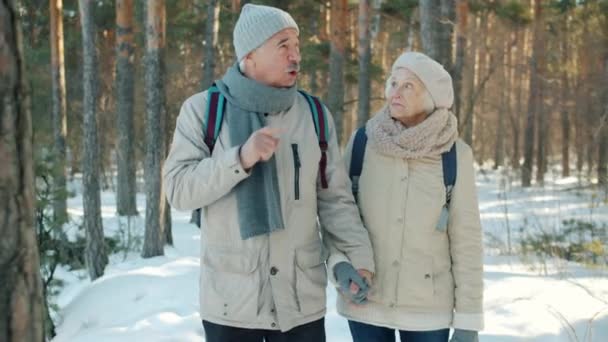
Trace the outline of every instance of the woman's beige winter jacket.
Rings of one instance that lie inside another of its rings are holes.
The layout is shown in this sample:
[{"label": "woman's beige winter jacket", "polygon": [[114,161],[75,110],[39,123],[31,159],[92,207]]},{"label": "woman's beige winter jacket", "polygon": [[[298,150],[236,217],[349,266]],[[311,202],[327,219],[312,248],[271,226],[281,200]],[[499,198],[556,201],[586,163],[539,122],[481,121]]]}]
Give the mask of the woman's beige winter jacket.
[{"label": "woman's beige winter jacket", "polygon": [[[469,146],[459,139],[456,143],[457,157],[457,176],[455,186],[453,190],[447,231],[437,231],[436,225],[446,198],[441,157],[409,160],[380,155],[367,145],[359,186],[358,203],[364,223],[370,233],[374,254],[376,272],[366,305],[356,305],[349,302],[342,296],[338,296],[338,312],[348,319],[403,330],[433,330],[451,327],[472,330],[481,330],[483,326],[483,283],[482,236],[476,191],[472,152]],[[332,253],[329,263],[330,271],[337,262],[349,260],[341,253]],[[347,169],[351,165],[352,137],[344,156]]]}]

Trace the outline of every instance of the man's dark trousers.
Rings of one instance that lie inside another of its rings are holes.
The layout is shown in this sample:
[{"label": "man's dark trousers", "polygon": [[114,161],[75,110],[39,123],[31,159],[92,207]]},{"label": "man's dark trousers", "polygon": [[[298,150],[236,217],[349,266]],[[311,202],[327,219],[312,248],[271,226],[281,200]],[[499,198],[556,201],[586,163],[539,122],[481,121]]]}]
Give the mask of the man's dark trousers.
[{"label": "man's dark trousers", "polygon": [[295,327],[287,332],[282,332],[277,330],[247,329],[222,325],[217,324],[207,321],[203,321],[205,333],[206,342],[313,342],[326,342],[324,323],[324,317],[319,320]]}]

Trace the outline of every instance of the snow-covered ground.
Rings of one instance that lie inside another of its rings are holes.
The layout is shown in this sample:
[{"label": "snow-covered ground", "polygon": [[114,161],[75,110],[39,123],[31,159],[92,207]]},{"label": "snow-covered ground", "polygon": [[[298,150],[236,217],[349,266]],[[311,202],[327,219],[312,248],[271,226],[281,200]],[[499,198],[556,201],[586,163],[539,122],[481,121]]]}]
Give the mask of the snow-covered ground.
[{"label": "snow-covered ground", "polygon": [[[480,335],[480,341],[586,341],[601,342],[608,341],[608,271],[605,266],[593,269],[557,260],[545,260],[546,270],[540,271],[539,262],[523,262],[520,257],[508,257],[501,254],[507,247],[507,227],[510,231],[514,247],[521,235],[520,231],[555,230],[563,219],[575,218],[608,223],[608,210],[602,194],[580,188],[576,179],[549,179],[544,188],[521,189],[500,172],[478,171],[479,204],[486,240],[485,275],[485,308],[486,328]],[[91,284],[85,271],[69,272],[62,268],[57,276],[66,282],[56,302],[61,309],[55,342],[164,341],[205,341],[198,311],[199,229],[188,223],[190,213],[173,211],[173,230],[175,247],[165,248],[165,256],[142,260],[137,253],[112,255],[104,276]],[[351,341],[346,321],[337,314],[335,308],[336,291],[330,287],[328,291],[328,313],[326,317],[327,341],[332,342]],[[114,194],[105,191],[102,195],[102,212],[106,235],[113,236],[123,226],[115,215]],[[81,196],[69,200],[70,213],[77,222],[82,215]],[[143,221],[140,217],[131,223],[136,234],[142,234]],[[144,213],[145,199],[140,194],[138,201],[140,213]]]}]

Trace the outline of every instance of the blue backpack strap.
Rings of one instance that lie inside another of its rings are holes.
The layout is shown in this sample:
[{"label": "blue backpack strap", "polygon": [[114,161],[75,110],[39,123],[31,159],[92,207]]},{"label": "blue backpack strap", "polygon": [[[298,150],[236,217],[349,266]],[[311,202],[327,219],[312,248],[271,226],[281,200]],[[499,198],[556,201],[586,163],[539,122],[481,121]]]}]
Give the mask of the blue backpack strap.
[{"label": "blue backpack strap", "polygon": [[[223,121],[224,111],[226,107],[226,99],[219,91],[214,82],[213,85],[208,89],[207,100],[207,107],[205,111],[205,116],[203,125],[204,141],[211,153],[213,152],[214,146],[220,132],[221,126]],[[200,229],[201,221],[201,208],[195,210],[192,220]]]},{"label": "blue backpack strap", "polygon": [[365,154],[367,139],[366,131],[365,130],[365,126],[364,126],[357,129],[352,146],[350,166],[349,169],[349,176],[351,180],[352,188],[352,192],[354,196],[356,201],[358,200],[359,184],[359,179],[361,175],[364,158]]},{"label": "blue backpack strap", "polygon": [[327,164],[327,157],[329,130],[326,114],[324,110],[324,107],[319,99],[301,90],[298,91],[306,98],[309,105],[315,127],[315,129],[318,139],[321,152],[321,159],[319,163],[319,172],[321,180],[322,189],[328,189],[328,182],[326,174]]},{"label": "blue backpack strap", "polygon": [[215,83],[208,89],[207,100],[207,107],[205,113],[205,118],[203,126],[203,131],[205,135],[204,141],[210,152],[212,152],[216,141],[219,135],[223,119],[224,112],[226,105],[226,98],[221,93],[215,84]]},{"label": "blue backpack strap", "polygon": [[453,188],[455,184],[457,173],[457,162],[456,143],[454,143],[449,151],[442,153],[442,163],[444,184],[446,191],[446,200],[443,206],[439,221],[436,228],[440,231],[445,231],[447,228],[448,219],[449,215],[449,209],[451,201],[452,193]]}]

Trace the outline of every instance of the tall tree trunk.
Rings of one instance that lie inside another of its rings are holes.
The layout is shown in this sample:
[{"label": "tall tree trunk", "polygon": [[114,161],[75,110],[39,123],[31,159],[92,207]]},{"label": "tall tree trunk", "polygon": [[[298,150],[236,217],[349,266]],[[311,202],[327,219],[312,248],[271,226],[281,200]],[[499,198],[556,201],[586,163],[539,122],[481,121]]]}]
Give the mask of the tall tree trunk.
[{"label": "tall tree trunk", "polygon": [[[480,59],[478,45],[478,39],[472,39],[470,48],[468,50],[468,56],[466,57],[470,63],[466,63],[466,69],[462,71],[465,72],[467,76],[466,81],[466,90],[467,96],[465,97],[467,101],[463,104],[464,108],[463,114],[464,134],[464,141],[471,146],[473,146],[474,119],[474,106],[477,80],[479,76],[480,67],[477,66],[480,64]],[[480,18],[475,18],[475,28],[473,32],[480,32],[481,24]]]},{"label": "tall tree trunk", "polygon": [[67,221],[66,157],[67,115],[66,86],[65,74],[64,51],[62,10],[63,10],[62,0],[49,0],[50,24],[51,62],[52,94],[52,116],[54,140],[54,159],[57,165],[54,177],[54,188],[53,211],[56,222],[63,223]]},{"label": "tall tree trunk", "polygon": [[220,0],[210,0],[207,5],[207,18],[205,28],[204,55],[205,57],[203,70],[202,89],[205,90],[209,88],[214,82],[214,74],[216,65],[215,61],[216,57],[215,54],[218,41],[219,24],[220,4]]},{"label": "tall tree trunk", "polygon": [[500,94],[500,108],[497,112],[498,118],[496,134],[495,154],[494,159],[495,163],[493,168],[497,170],[499,166],[504,166],[504,157],[505,125],[505,116],[509,115],[510,109],[508,100],[508,96],[510,93],[509,77],[510,65],[510,43],[508,39],[506,39],[508,35],[504,35],[502,67],[500,78],[500,86],[503,90]]},{"label": "tall tree trunk", "polygon": [[146,210],[144,243],[142,251],[142,257],[147,258],[164,254],[164,237],[162,227],[164,220],[161,216],[161,203],[164,203],[164,198],[161,199],[161,160],[164,154],[163,145],[164,135],[162,131],[162,123],[164,92],[163,76],[161,75],[163,59],[162,30],[163,26],[164,0],[148,0],[147,4],[146,25],[146,111],[147,115],[146,130],[145,186],[146,190]]},{"label": "tall tree trunk", "polygon": [[371,41],[370,18],[371,17],[370,4],[370,0],[360,0],[359,5],[359,20],[358,24],[359,32],[359,43],[358,47],[359,59],[359,77],[358,100],[358,107],[356,127],[362,127],[367,120],[370,114],[371,80],[370,76],[371,56]]},{"label": "tall tree trunk", "polygon": [[468,0],[462,0],[458,2],[457,11],[457,44],[455,64],[453,70],[454,91],[455,97],[454,105],[455,113],[458,119],[461,119],[462,107],[462,98],[464,95],[462,83],[463,76],[463,72],[465,68],[465,53],[467,46],[467,30],[468,8]]},{"label": "tall tree trunk", "polygon": [[83,50],[83,107],[84,113],[82,126],[84,146],[82,155],[83,175],[83,206],[84,212],[83,223],[86,233],[85,259],[91,280],[101,277],[108,262],[104,239],[104,234],[101,216],[99,180],[99,151],[97,127],[97,92],[98,88],[97,61],[95,39],[96,31],[94,17],[94,10],[96,6],[94,0],[79,0],[79,6],[82,30]]},{"label": "tall tree trunk", "polygon": [[432,58],[441,62],[441,28],[439,23],[441,10],[441,0],[419,0],[420,26],[420,33],[422,44],[423,52]]},{"label": "tall tree trunk", "polygon": [[134,140],[135,139],[134,120],[134,52],[135,48],[134,41],[134,5],[133,0],[116,0],[117,33],[116,46],[117,59],[116,68],[117,122],[118,126],[117,175],[117,211],[119,216],[133,216],[138,215],[136,203],[136,166]]},{"label": "tall tree trunk", "polygon": [[[600,118],[600,124],[601,126],[599,134],[598,153],[598,163],[597,167],[598,179],[598,183],[603,186],[608,186],[608,180],[608,125],[605,118],[608,116],[608,37],[604,37],[606,44],[604,48],[603,65],[603,71],[604,75],[603,80],[599,85],[601,86],[601,92],[603,100],[600,102],[602,105]],[[605,28],[604,32],[608,31]]]},{"label": "tall tree trunk", "polygon": [[608,126],[608,26],[608,14],[605,10],[599,21],[602,28],[603,40],[599,43],[600,49],[598,54],[599,64],[604,77],[600,77],[597,82],[598,94],[598,110],[599,126],[597,170],[598,182],[604,188],[605,196],[608,196]]},{"label": "tall tree trunk", "polygon": [[440,32],[439,61],[450,74],[453,72],[454,64],[452,59],[453,49],[454,23],[456,19],[456,15],[455,0],[441,0],[441,18],[439,23],[440,27]]},{"label": "tall tree trunk", "polygon": [[345,53],[345,46],[347,41],[348,7],[348,0],[331,0],[331,33],[329,79],[327,101],[329,109],[333,115],[338,141],[342,141],[344,103],[344,79]]},{"label": "tall tree trunk", "polygon": [[527,187],[531,186],[532,170],[534,163],[534,148],[536,124],[539,111],[540,99],[540,79],[543,66],[539,64],[543,59],[543,43],[541,40],[543,27],[542,20],[542,12],[541,0],[534,0],[534,11],[535,15],[532,57],[530,67],[530,79],[529,84],[530,94],[528,102],[524,148],[524,163],[522,171],[522,186]]},{"label": "tall tree trunk", "polygon": [[[570,174],[569,152],[570,138],[570,117],[568,109],[568,101],[570,97],[568,77],[568,72],[567,68],[563,67],[562,73],[561,88],[562,92],[559,101],[562,103],[560,107],[562,135],[562,146],[561,150],[562,158],[562,177],[568,177]],[[562,57],[562,64],[567,65],[569,59],[568,52],[569,48],[568,39],[569,35],[568,26],[569,19],[567,16],[564,23],[563,39],[561,43]]]},{"label": "tall tree trunk", "polygon": [[[311,35],[314,36],[319,37],[320,29],[320,18],[323,12],[323,5],[316,5],[314,8],[318,15],[311,15],[309,19],[310,21],[310,27]],[[318,89],[317,71],[317,67],[316,63],[312,63],[309,68],[309,89],[312,94],[316,94]]]},{"label": "tall tree trunk", "polygon": [[537,164],[536,182],[541,185],[544,184],[544,176],[546,172],[548,141],[548,122],[549,112],[544,104],[545,82],[544,83],[546,64],[546,60],[545,56],[546,44],[544,36],[544,16],[542,12],[542,0],[538,0],[537,9],[539,13],[536,17],[537,25],[541,27],[535,33],[535,41],[537,45],[534,48],[535,53],[533,59],[534,70],[536,74],[537,82],[536,91],[533,91],[536,104],[536,111],[538,136],[537,143],[537,156],[536,160]]},{"label": "tall tree trunk", "polygon": [[[161,106],[161,132],[164,136],[163,143],[161,147],[162,151],[162,160],[165,160],[169,153],[172,136],[172,129],[170,129],[169,124],[174,121],[173,116],[169,115],[166,90],[163,82],[163,86],[161,90],[162,101]],[[161,206],[160,215],[161,229],[164,233],[164,243],[173,247],[172,220],[171,209],[165,190],[161,180],[161,192],[160,196]],[[161,52],[161,59],[160,68],[161,81],[163,81],[166,73],[166,66],[164,58],[164,48],[166,44],[166,26],[167,22],[166,17],[166,8],[163,4],[161,8],[160,19],[161,17],[161,39],[160,46],[162,47]]]},{"label": "tall tree trunk", "polygon": [[[171,208],[166,196],[165,189],[161,181],[161,218],[162,230],[164,233],[164,243],[173,247],[172,224]],[[168,125],[170,116],[167,110],[166,100],[166,96],[162,95],[165,100],[163,106],[163,123],[162,130],[164,133],[164,137],[162,149],[163,149],[163,160],[166,158],[169,152],[172,135],[172,130],[170,130]],[[165,75],[164,67],[161,75]]]},{"label": "tall tree trunk", "polygon": [[521,152],[520,143],[521,143],[520,134],[522,126],[521,114],[524,113],[522,95],[526,91],[525,72],[519,65],[522,65],[525,58],[528,44],[528,35],[529,30],[526,28],[518,31],[518,41],[520,42],[517,50],[516,59],[516,65],[517,65],[515,81],[516,84],[515,105],[517,113],[516,118],[516,128],[514,125],[514,133],[513,162],[512,164],[514,169],[519,169],[520,167]]},{"label": "tall tree trunk", "polygon": [[22,44],[21,25],[15,1],[3,0],[0,3],[0,142],[0,158],[2,165],[0,173],[0,233],[2,237],[0,251],[0,341],[13,342],[37,342],[44,341],[43,318],[43,289],[40,274],[40,262],[34,225],[34,172],[32,142],[31,104],[24,73],[25,69]]}]

